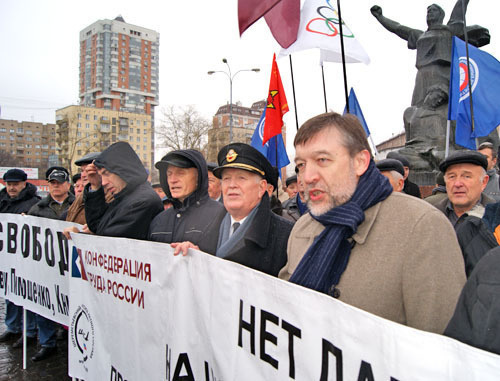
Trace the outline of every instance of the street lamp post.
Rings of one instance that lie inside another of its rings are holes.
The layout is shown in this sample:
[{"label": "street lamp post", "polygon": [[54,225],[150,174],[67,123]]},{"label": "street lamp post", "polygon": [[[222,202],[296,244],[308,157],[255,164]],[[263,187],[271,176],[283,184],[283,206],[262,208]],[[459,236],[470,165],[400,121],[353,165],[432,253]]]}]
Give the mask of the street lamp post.
[{"label": "street lamp post", "polygon": [[233,81],[237,74],[241,72],[246,71],[259,72],[260,70],[259,68],[247,69],[243,69],[239,70],[233,75],[232,76],[231,69],[226,58],[223,58],[221,61],[227,65],[228,71],[208,71],[207,75],[211,75],[217,73],[223,73],[228,77],[230,86],[230,135],[229,139],[231,144],[233,141],[233,122],[232,101],[232,91]]}]

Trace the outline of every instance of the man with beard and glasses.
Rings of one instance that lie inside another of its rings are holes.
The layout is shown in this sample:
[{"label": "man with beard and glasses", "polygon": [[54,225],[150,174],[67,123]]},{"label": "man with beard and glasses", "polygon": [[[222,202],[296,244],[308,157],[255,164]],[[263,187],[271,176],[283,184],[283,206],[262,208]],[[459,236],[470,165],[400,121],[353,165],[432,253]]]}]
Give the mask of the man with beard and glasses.
[{"label": "man with beard and glasses", "polygon": [[294,226],[289,238],[287,252],[288,262],[280,272],[279,277],[337,298],[351,305],[395,322],[423,330],[439,333],[443,332],[453,312],[465,279],[463,260],[453,228],[444,215],[424,201],[393,190],[389,182],[375,166],[364,131],[357,118],[351,115],[342,116],[335,113],[326,113],[310,119],[298,130],[294,143],[296,151],[295,161],[305,186],[305,196],[309,210]]}]

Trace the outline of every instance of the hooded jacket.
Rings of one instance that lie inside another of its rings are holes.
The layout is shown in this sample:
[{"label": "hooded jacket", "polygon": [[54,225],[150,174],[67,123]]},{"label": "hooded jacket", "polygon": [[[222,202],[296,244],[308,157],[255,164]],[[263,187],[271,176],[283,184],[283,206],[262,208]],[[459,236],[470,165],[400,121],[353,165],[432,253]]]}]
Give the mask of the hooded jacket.
[{"label": "hooded jacket", "polygon": [[33,205],[37,204],[41,200],[36,194],[37,190],[36,186],[32,184],[27,182],[25,188],[21,191],[17,197],[13,198],[10,197],[7,192],[7,189],[5,188],[0,191],[0,213],[11,213],[16,214],[27,213]]},{"label": "hooded jacket", "polygon": [[90,183],[85,187],[84,194],[85,215],[88,227],[93,232],[98,235],[142,239],[146,239],[149,225],[151,221],[163,208],[162,202],[147,181],[148,175],[139,158],[130,145],[124,142],[119,142],[112,145],[105,150],[93,161],[98,168],[105,168],[110,172],[117,175],[126,182],[126,186],[118,193],[114,195],[114,200],[108,204],[105,200],[105,196],[103,186],[95,191],[90,191]]},{"label": "hooded jacket", "polygon": [[176,154],[183,156],[195,164],[198,174],[198,184],[196,190],[183,201],[173,198],[168,185],[166,173],[167,163],[161,162],[157,163],[160,173],[160,183],[168,199],[172,202],[173,206],[157,215],[151,223],[149,234],[149,240],[168,243],[188,241],[199,246],[200,250],[215,255],[217,245],[219,228],[226,211],[221,203],[211,199],[208,194],[208,177],[207,164],[201,153],[195,150],[188,149],[176,151]]}]

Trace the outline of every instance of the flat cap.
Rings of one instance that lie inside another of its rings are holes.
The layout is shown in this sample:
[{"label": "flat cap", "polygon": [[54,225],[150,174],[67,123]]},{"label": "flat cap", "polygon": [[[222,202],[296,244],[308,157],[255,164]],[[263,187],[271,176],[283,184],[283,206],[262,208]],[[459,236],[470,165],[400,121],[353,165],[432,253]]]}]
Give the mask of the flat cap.
[{"label": "flat cap", "polygon": [[276,175],[273,168],[265,156],[252,146],[242,143],[232,143],[225,146],[218,152],[218,167],[213,170],[213,174],[220,179],[221,177],[222,170],[226,168],[232,168],[246,170],[260,175],[272,184],[275,175]]},{"label": "flat cap", "polygon": [[293,183],[296,183],[297,181],[297,177],[296,175],[292,175],[287,178],[285,182],[287,187]]},{"label": "flat cap", "polygon": [[160,161],[155,164],[155,167],[158,169],[164,168],[166,163],[167,166],[170,165],[181,168],[196,168],[196,164],[183,155],[180,154],[175,151],[172,151],[165,155]]},{"label": "flat cap", "polygon": [[80,166],[86,164],[90,164],[102,153],[98,152],[92,152],[85,155],[79,159],[74,162],[75,165]]},{"label": "flat cap", "polygon": [[406,157],[399,153],[395,151],[392,151],[387,154],[386,158],[390,159],[394,159],[400,161],[403,165],[405,167],[410,167],[410,163],[408,159]]},{"label": "flat cap", "polygon": [[27,175],[23,170],[16,168],[12,168],[14,169],[9,169],[3,176],[3,180],[11,182],[26,181],[27,177]]},{"label": "flat cap", "polygon": [[403,176],[404,176],[404,169],[403,165],[399,160],[393,159],[384,159],[377,162],[376,161],[376,166],[381,172],[384,171],[395,171],[399,173]]},{"label": "flat cap", "polygon": [[76,173],[78,174],[73,175],[72,179],[72,183],[74,184],[79,180],[81,179],[81,173]]},{"label": "flat cap", "polygon": [[456,151],[451,154],[439,164],[439,168],[444,174],[451,165],[459,164],[468,163],[480,166],[487,170],[488,163],[486,156],[476,151]]},{"label": "flat cap", "polygon": [[55,180],[61,183],[65,182],[69,182],[70,178],[69,177],[69,172],[63,167],[58,166],[54,166],[49,168],[46,172],[46,178],[49,182],[53,180]]}]

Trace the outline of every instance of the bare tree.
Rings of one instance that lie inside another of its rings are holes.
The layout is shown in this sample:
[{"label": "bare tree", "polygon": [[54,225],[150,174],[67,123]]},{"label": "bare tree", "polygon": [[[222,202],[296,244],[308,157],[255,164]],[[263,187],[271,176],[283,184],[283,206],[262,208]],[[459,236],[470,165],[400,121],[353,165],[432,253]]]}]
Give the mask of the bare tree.
[{"label": "bare tree", "polygon": [[5,167],[17,166],[19,165],[19,161],[12,155],[7,151],[3,150],[0,150],[0,166],[7,166]]},{"label": "bare tree", "polygon": [[187,149],[195,149],[204,152],[206,149],[208,138],[208,131],[211,127],[211,123],[200,115],[193,105],[182,107],[169,106],[161,110],[161,116],[160,123],[155,127],[155,131],[158,137],[158,146],[168,148],[172,150]]}]

